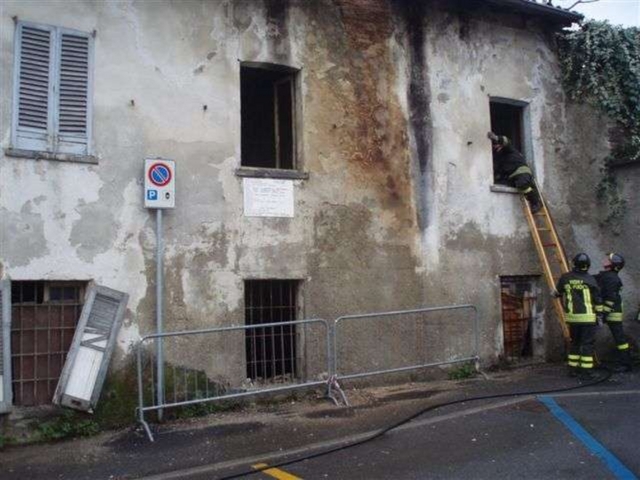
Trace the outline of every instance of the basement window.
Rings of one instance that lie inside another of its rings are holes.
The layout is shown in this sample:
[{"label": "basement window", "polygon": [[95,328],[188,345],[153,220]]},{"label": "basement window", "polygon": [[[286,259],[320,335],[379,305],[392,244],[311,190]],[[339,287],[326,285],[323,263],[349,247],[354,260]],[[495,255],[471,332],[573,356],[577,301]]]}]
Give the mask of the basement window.
[{"label": "basement window", "polygon": [[295,109],[296,101],[295,88],[298,71],[289,67],[260,64],[256,66],[243,64],[240,69],[241,97],[241,166],[246,167],[291,170],[297,169],[296,148]]},{"label": "basement window", "polygon": [[82,311],[86,282],[12,281],[11,286],[11,349],[13,404],[17,406],[33,406],[50,404],[56,387]]},{"label": "basement window", "polygon": [[[283,325],[270,327],[247,329],[245,336],[247,377],[256,381],[287,382],[294,378],[296,370],[296,325]],[[285,322],[296,320],[298,308],[298,292],[299,280],[245,280],[245,325],[254,325]]]},{"label": "basement window", "polygon": [[504,276],[500,278],[503,334],[504,340],[504,354],[507,359],[513,360],[530,358],[537,355],[535,351],[537,345],[542,341],[543,333],[540,314],[541,310],[539,303],[540,298],[539,291],[539,276]]},{"label": "basement window", "polygon": [[[528,123],[528,104],[524,102],[504,98],[492,97],[490,101],[490,111],[491,131],[497,134],[507,136],[511,141],[514,148],[523,154],[528,161],[530,161],[531,155],[529,144],[529,140],[526,134],[527,130],[524,125]],[[502,178],[499,173],[499,169],[494,157],[493,165],[494,185],[498,185],[511,186],[506,178]]]}]

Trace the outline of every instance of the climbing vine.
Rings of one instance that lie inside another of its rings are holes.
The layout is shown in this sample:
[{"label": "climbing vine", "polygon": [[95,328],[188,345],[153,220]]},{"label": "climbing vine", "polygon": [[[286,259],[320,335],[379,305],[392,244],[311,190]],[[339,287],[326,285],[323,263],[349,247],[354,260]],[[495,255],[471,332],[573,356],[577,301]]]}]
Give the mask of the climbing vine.
[{"label": "climbing vine", "polygon": [[640,29],[634,27],[626,28],[611,25],[607,22],[589,21],[576,31],[565,31],[560,36],[559,43],[564,85],[569,97],[573,100],[586,102],[605,113],[625,130],[627,141],[618,145],[613,153],[614,157],[621,160],[636,160],[640,158]]},{"label": "climbing vine", "polygon": [[[618,133],[610,155],[605,160],[602,170],[602,179],[598,187],[598,197],[609,205],[609,214],[606,222],[613,223],[624,215],[626,208],[626,203],[620,192],[610,167],[620,162],[640,161],[640,29],[634,27],[626,28],[599,21],[587,21],[579,30],[562,32],[559,37],[559,50],[565,90],[571,100],[588,103],[605,114],[616,123]],[[609,133],[603,128],[601,136]]]}]

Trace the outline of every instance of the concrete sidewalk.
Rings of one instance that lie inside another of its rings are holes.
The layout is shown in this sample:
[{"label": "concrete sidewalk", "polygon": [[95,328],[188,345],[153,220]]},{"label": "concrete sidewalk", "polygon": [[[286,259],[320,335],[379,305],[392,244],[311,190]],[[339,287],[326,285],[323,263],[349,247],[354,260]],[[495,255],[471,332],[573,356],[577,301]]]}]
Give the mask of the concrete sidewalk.
[{"label": "concrete sidewalk", "polygon": [[[156,442],[150,443],[141,429],[105,433],[95,437],[52,444],[9,448],[0,453],[1,479],[21,479],[30,478],[91,479],[102,478],[125,479],[153,476],[164,479],[186,477],[188,472],[212,472],[209,478],[216,478],[215,470],[236,465],[257,463],[262,459],[296,455],[328,448],[356,439],[401,420],[429,406],[453,400],[518,392],[539,391],[579,386],[579,381],[565,377],[563,366],[542,365],[492,373],[488,380],[481,377],[460,381],[435,381],[356,390],[346,387],[352,408],[336,407],[323,399],[311,397],[304,400],[277,404],[258,404],[239,410],[191,420],[162,425],[156,429]],[[432,422],[494,408],[524,399],[505,396],[491,400],[469,401],[429,412],[415,421]],[[640,389],[640,374],[618,374],[595,387],[588,387],[584,390],[610,391]]]}]

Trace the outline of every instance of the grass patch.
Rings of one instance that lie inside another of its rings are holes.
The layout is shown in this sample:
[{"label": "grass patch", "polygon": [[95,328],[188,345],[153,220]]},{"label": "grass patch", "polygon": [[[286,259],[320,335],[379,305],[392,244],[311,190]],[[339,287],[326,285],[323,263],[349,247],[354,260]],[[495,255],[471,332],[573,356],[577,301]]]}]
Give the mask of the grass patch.
[{"label": "grass patch", "polygon": [[69,438],[84,437],[95,435],[101,431],[100,427],[98,423],[92,419],[88,418],[84,415],[66,409],[62,414],[50,420],[44,422],[40,422],[34,425],[36,433],[35,438],[40,441],[48,441],[65,439]]},{"label": "grass patch", "polygon": [[452,368],[448,373],[448,378],[451,380],[460,380],[474,377],[477,374],[474,364],[470,363],[465,363],[458,367]]}]

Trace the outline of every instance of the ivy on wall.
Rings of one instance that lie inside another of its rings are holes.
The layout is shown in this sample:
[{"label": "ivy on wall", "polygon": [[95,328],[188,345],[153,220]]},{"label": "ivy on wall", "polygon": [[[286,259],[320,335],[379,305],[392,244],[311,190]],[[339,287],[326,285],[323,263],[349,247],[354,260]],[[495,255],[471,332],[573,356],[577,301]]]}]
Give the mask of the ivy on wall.
[{"label": "ivy on wall", "polygon": [[559,51],[565,89],[572,100],[586,102],[600,110],[620,125],[625,131],[625,141],[618,143],[613,153],[614,157],[619,160],[640,160],[640,29],[633,27],[627,28],[612,25],[605,21],[588,21],[579,30],[562,32],[559,38]]},{"label": "ivy on wall", "polygon": [[[621,193],[610,167],[615,164],[640,161],[640,29],[634,27],[628,28],[612,25],[605,21],[587,21],[579,30],[562,32],[559,36],[559,52],[565,90],[571,100],[588,103],[605,114],[617,123],[617,133],[610,156],[606,158],[602,170],[602,179],[598,188],[598,198],[606,202],[609,208],[609,214],[603,223],[613,224],[615,232],[620,226],[620,220],[626,212],[626,202]],[[593,134],[608,135],[607,131],[603,127],[603,131]]]}]

